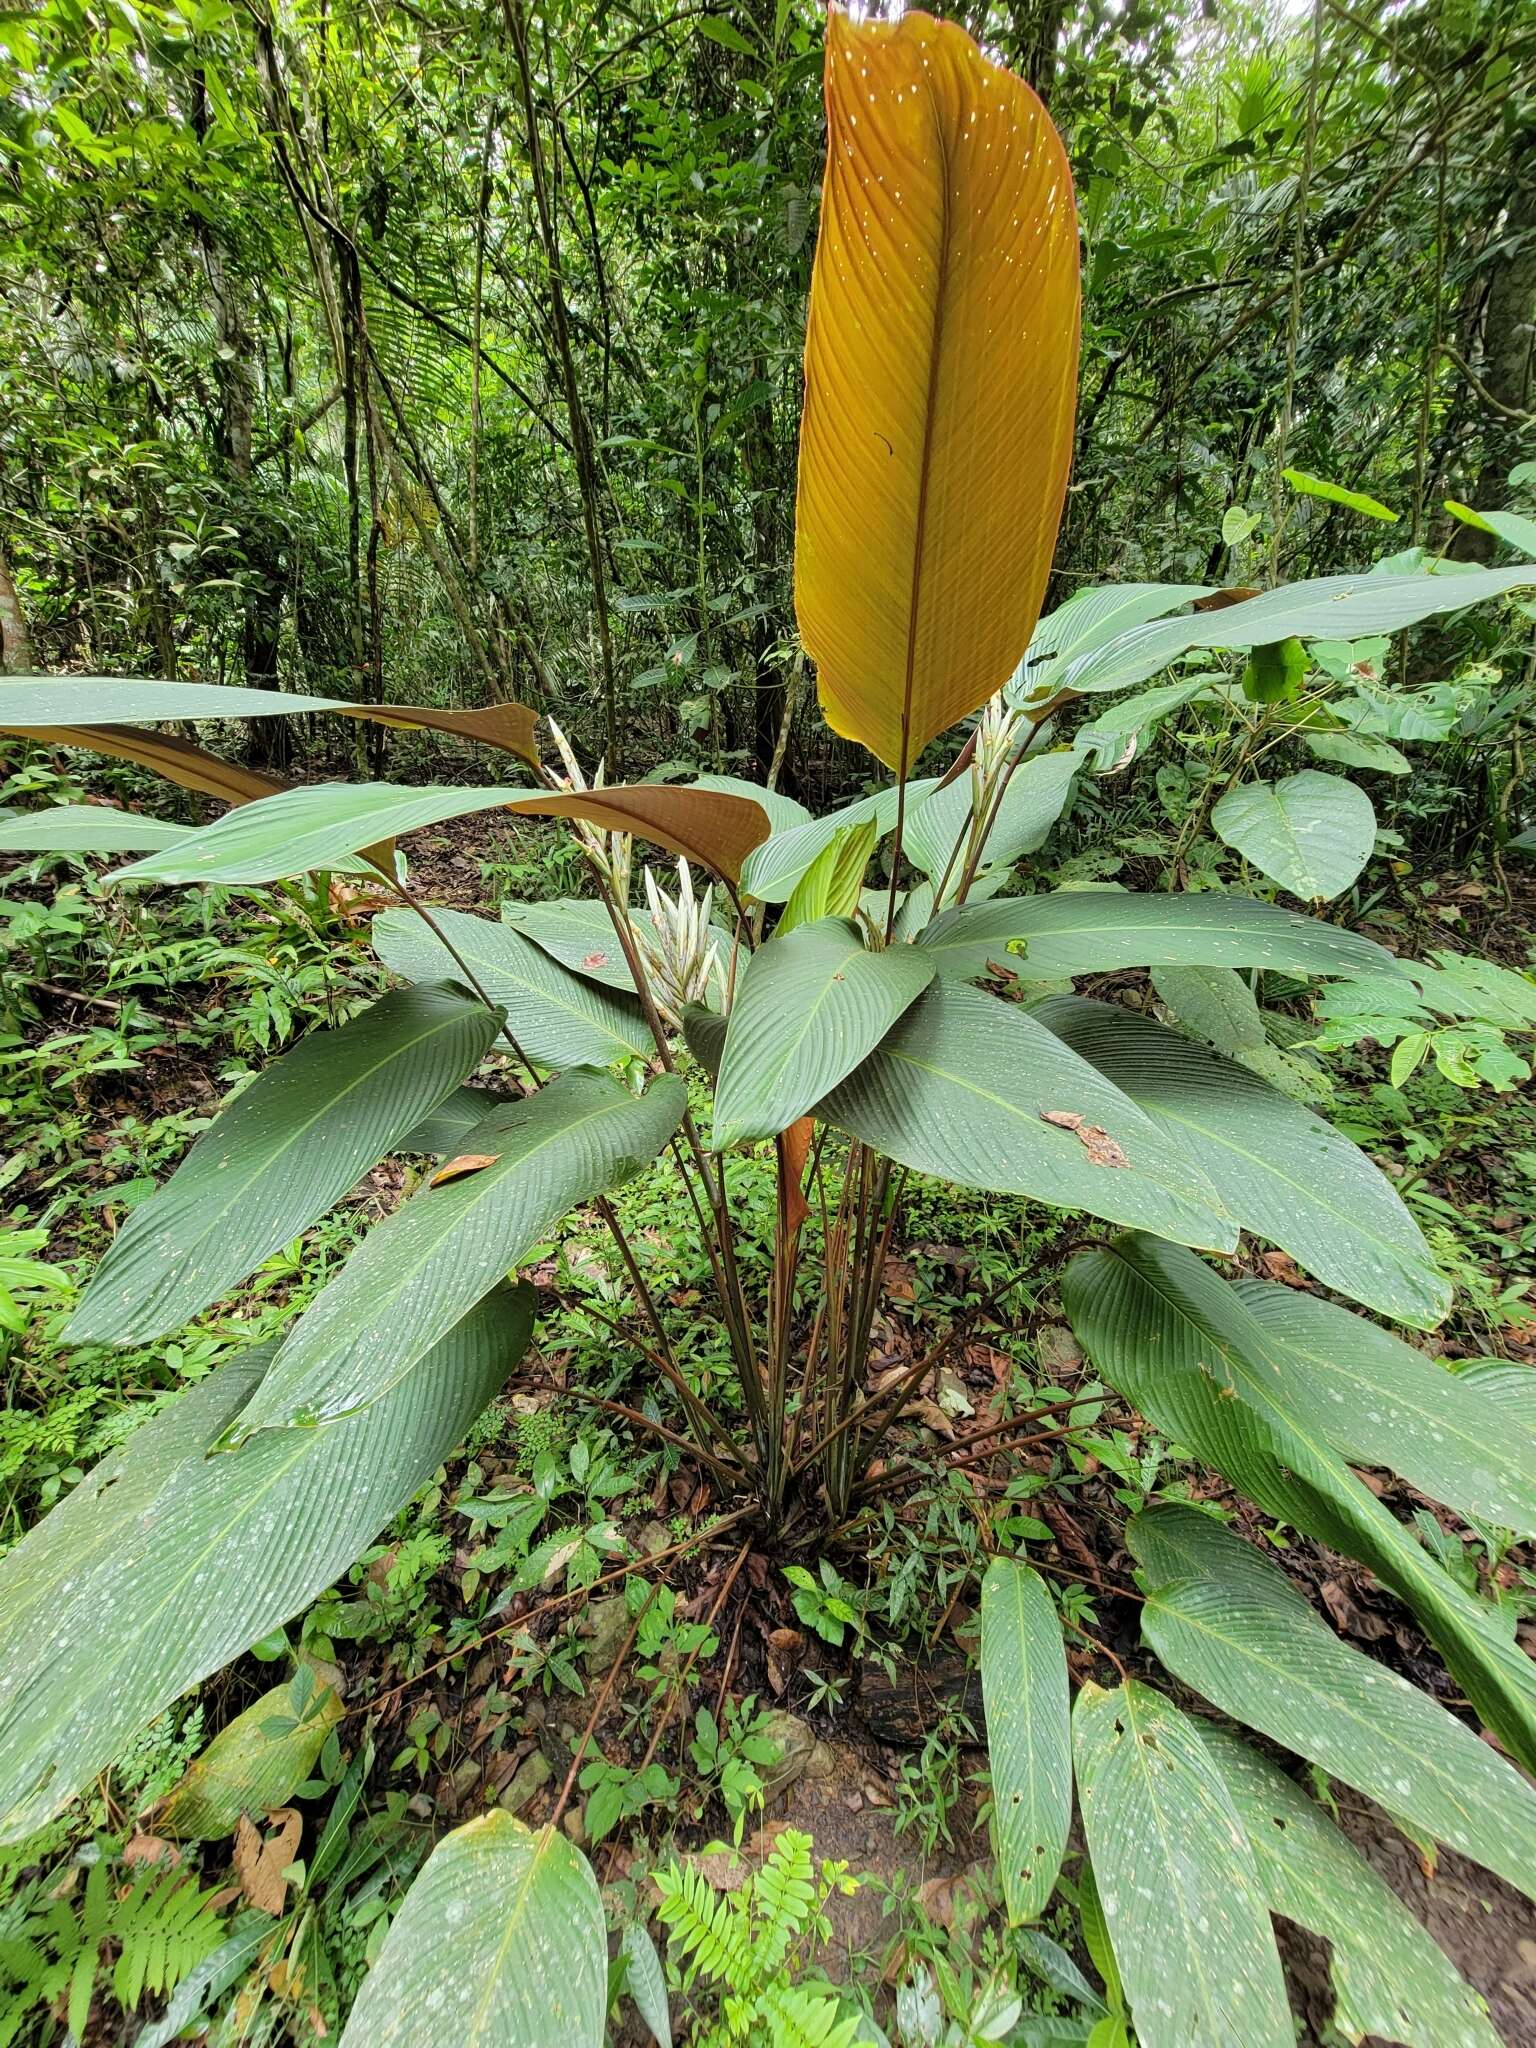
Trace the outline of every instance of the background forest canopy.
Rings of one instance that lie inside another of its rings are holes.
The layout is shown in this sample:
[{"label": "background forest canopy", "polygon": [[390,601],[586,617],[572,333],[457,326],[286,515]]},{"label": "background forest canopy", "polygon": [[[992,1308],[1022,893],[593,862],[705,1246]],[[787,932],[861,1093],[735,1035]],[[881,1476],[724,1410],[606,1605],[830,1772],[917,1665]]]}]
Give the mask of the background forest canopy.
[{"label": "background forest canopy", "polygon": [[[0,116],[0,603],[6,667],[224,680],[381,701],[472,704],[511,696],[559,713],[585,759],[608,748],[610,775],[770,766],[797,657],[790,579],[802,340],[823,145],[820,9],[794,0],[733,5],[392,5],[54,0],[0,17],[6,110]],[[1184,0],[1021,0],[961,10],[965,26],[1041,91],[1069,147],[1080,199],[1085,298],[1077,458],[1048,605],[1087,582],[1156,577],[1239,585],[1321,573],[1421,540],[1475,556],[1492,537],[1455,523],[1443,501],[1501,507],[1530,430],[1536,277],[1536,121],[1518,83],[1536,57],[1536,22],[1517,0],[1280,10]],[[791,738],[783,783],[819,802],[859,779],[856,755],[806,717]],[[1286,468],[1370,494],[1397,523],[1290,489]],[[269,756],[292,745],[292,721],[268,720],[251,737]]]}]

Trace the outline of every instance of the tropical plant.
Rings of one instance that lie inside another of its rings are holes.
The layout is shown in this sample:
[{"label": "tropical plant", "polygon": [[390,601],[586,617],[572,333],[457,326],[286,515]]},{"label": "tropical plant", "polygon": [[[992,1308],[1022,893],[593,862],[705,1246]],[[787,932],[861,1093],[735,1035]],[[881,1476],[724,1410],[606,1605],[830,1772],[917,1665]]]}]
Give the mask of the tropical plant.
[{"label": "tropical plant", "polygon": [[[1166,616],[1204,593],[1183,585],[1089,591],[1037,625],[1070,460],[1079,277],[1070,172],[1039,101],[957,29],[924,16],[857,22],[834,9],[827,26],[828,167],[810,313],[797,537],[797,610],[829,723],[895,773],[892,783],[820,819],[772,788],[716,774],[685,785],[589,779],[558,727],[546,761],[527,706],[435,714],[214,685],[61,677],[0,684],[0,728],[125,756],[232,806],[116,871],[119,884],[258,887],[320,871],[369,878],[378,959],[407,985],[269,1064],[119,1231],[68,1325],[80,1342],[148,1343],[210,1306],[392,1151],[440,1161],[353,1254],[279,1345],[257,1347],[184,1392],[78,1486],[0,1565],[0,1828],[10,1840],[46,1821],[166,1703],[304,1609],[442,1461],[515,1367],[535,1325],[535,1290],[506,1277],[586,1205],[613,1235],[632,1293],[623,1335],[673,1409],[633,1420],[691,1448],[735,1514],[786,1555],[846,1532],[880,1488],[870,1469],[918,1382],[1026,1275],[1013,1275],[890,1380],[868,1384],[869,1343],[909,1175],[1057,1205],[1128,1234],[1077,1252],[1062,1281],[1068,1316],[1104,1382],[1271,1516],[1357,1558],[1413,1610],[1488,1731],[1515,1761],[1536,1768],[1536,1680],[1522,1651],[1350,1469],[1387,1464],[1458,1513],[1527,1535],[1536,1529],[1529,1420],[1362,1315],[1266,1281],[1225,1282],[1200,1253],[1234,1254],[1245,1231],[1276,1245],[1330,1291],[1417,1330],[1445,1315],[1449,1293],[1399,1195],[1363,1153],[1247,1065],[1070,984],[1124,968],[1342,979],[1421,998],[1409,968],[1367,937],[1242,892],[1017,891],[1018,870],[1107,760],[1102,719],[1084,744],[1050,749],[1046,718],[1076,694],[1132,688],[1193,649],[1244,652],[1241,701],[1285,704],[1326,645],[1397,631],[1533,583],[1536,570],[1395,565]],[[998,1858],[1011,1917],[1036,1919],[1057,1885],[1076,1782],[1108,1937],[1139,2039],[1151,2047],[1292,2041],[1269,1914],[1283,1911],[1333,1940],[1345,2026],[1427,2043],[1492,2040],[1477,2001],[1288,1778],[1139,1679],[1070,1693],[1058,1606],[1030,1566],[999,1557],[986,1573],[981,1620]],[[1439,1703],[1339,1641],[1277,1566],[1198,1509],[1150,1505],[1131,1522],[1150,1650],[1189,1688],[1536,1895],[1536,1793]],[[352,2014],[349,2040],[433,2042],[597,2042],[605,2013],[602,1916],[592,1869],[563,1836],[493,1814],[444,1839],[409,1894]],[[302,714],[433,724],[516,757],[538,787],[272,786],[156,725]],[[567,821],[595,894],[487,919],[421,904],[393,842],[420,827],[488,809]],[[1306,902],[1339,894],[1371,851],[1370,804],[1343,777],[1234,783],[1211,822],[1256,868]],[[696,1216],[736,1374],[729,1401],[694,1385],[608,1192],[665,1155]],[[766,1281],[744,1263],[724,1154],[773,1146],[778,1219]],[[820,1632],[859,1618],[827,1576],[792,1565]],[[693,1898],[694,1954],[742,1929]],[[675,878],[632,876],[636,838],[678,856]],[[969,718],[964,746],[919,776],[924,750]],[[690,1059],[713,1090],[707,1118],[691,1107]]]}]

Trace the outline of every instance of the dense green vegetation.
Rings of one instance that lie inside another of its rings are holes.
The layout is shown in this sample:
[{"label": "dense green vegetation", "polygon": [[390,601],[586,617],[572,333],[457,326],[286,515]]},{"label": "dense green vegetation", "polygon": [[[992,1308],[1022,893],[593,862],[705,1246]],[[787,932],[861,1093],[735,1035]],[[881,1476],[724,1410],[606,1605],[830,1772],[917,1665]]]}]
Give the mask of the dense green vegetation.
[{"label": "dense green vegetation", "polygon": [[[1288,13],[1031,5],[964,24],[1050,104],[1078,189],[1078,244],[1048,143],[974,174],[1025,219],[957,228],[852,89],[822,111],[823,19],[809,10],[151,6],[48,4],[1,19],[0,822],[0,2042],[538,2042],[1263,2044],[1376,2037],[1435,2047],[1525,2039],[1505,1967],[1536,1879],[1536,1453],[1533,809],[1527,764],[1536,618],[1536,29],[1515,5]],[[943,262],[902,261],[880,320],[823,246],[802,370],[824,156],[840,151],[940,228]],[[826,37],[886,93],[925,47],[960,81],[930,112],[946,161],[1006,84],[956,38],[925,45],[838,20]],[[1016,332],[949,306],[1025,248],[1045,316]],[[971,376],[907,378],[929,279]],[[931,519],[886,498],[912,384]],[[1435,1885],[1382,1884],[1400,1829]],[[1327,1940],[1331,1965],[1272,1938],[1272,1913]],[[1081,257],[1076,439],[1063,409]]]}]

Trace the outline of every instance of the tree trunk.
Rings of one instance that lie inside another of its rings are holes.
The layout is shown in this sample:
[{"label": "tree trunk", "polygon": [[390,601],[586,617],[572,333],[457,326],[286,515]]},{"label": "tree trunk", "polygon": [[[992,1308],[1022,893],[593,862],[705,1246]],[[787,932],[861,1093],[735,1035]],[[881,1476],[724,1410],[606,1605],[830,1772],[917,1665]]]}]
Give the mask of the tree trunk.
[{"label": "tree trunk", "polygon": [[33,672],[33,657],[27,620],[3,548],[0,548],[0,673],[17,674]]}]

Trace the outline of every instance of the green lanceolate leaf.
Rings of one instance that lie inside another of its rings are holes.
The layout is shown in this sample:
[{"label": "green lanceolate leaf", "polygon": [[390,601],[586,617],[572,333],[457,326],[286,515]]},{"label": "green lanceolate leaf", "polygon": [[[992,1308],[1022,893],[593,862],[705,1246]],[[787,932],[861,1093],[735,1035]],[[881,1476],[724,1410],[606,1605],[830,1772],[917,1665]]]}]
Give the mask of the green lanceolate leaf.
[{"label": "green lanceolate leaf", "polygon": [[[600,902],[587,899],[564,899],[526,904],[507,904],[503,910],[503,921],[572,972],[633,996],[636,984],[607,908]],[[631,911],[632,920],[649,925],[649,918],[643,913]]]},{"label": "green lanceolate leaf", "polygon": [[602,2048],[607,2001],[607,1933],[596,1881],[585,1858],[557,1829],[533,1831],[504,1812],[492,1811],[453,1831],[437,1844],[397,1913],[378,1957],[362,1984],[342,2037],[342,2048],[554,2048]]},{"label": "green lanceolate leaf", "polygon": [[1385,522],[1395,523],[1400,515],[1369,495],[1296,469],[1286,469],[1281,472],[1285,482],[1300,494],[1324,500]]},{"label": "green lanceolate leaf", "polygon": [[439,982],[393,992],[338,1029],[316,1031],[274,1061],[221,1112],[163,1187],[129,1214],[94,1274],[65,1332],[71,1342],[143,1343],[180,1327],[246,1277],[347,1193],[363,1173],[407,1137],[488,1052],[500,1021],[461,987]]},{"label": "green lanceolate leaf", "polygon": [[452,1155],[462,1151],[464,1137],[491,1112],[502,1098],[488,1090],[465,1086],[454,1090],[398,1142],[394,1149],[405,1154]]},{"label": "green lanceolate leaf", "polygon": [[575,1068],[526,1098],[500,1103],[463,1141],[468,1171],[419,1191],[370,1233],[294,1327],[257,1394],[223,1441],[235,1447],[259,1431],[326,1424],[377,1401],[480,1298],[575,1207],[634,1172],[661,1151],[687,1107],[685,1084],[675,1076],[658,1076],[643,1097],[633,1096],[614,1076]]},{"label": "green lanceolate leaf", "polygon": [[[782,831],[776,829],[767,841],[755,848],[743,864],[741,882],[743,893],[769,903],[787,901],[798,881],[841,829],[873,819],[880,837],[893,830],[901,804],[899,790],[893,785],[825,816]],[[937,777],[906,784],[905,815],[910,817],[925,798],[937,787]]]},{"label": "green lanceolate leaf", "polygon": [[780,834],[812,821],[811,813],[801,804],[788,796],[747,779],[724,774],[706,774],[696,778],[691,786],[706,790],[714,790],[750,799],[760,806],[769,820],[772,833]]},{"label": "green lanceolate leaf", "polygon": [[1403,978],[1392,955],[1366,938],[1289,910],[1235,894],[1141,894],[1111,890],[1065,891],[970,904],[942,912],[916,942],[935,957],[941,972],[963,979],[979,978],[993,965],[1031,980],[1048,980],[1131,967],[1179,966],[1267,968],[1300,975],[1331,976],[1385,974]]},{"label": "green lanceolate leaf", "polygon": [[1160,1234],[1224,1250],[1234,1246],[1235,1229],[1203,1174],[1183,1149],[1104,1077],[1021,1009],[941,978],[929,986],[874,1051],[819,1107],[820,1116],[908,1168],[976,1187],[1016,1193],[1118,1221],[1135,1214]]},{"label": "green lanceolate leaf", "polygon": [[649,1932],[641,1920],[631,1920],[624,1927],[620,1945],[620,1954],[626,1966],[625,1988],[659,2048],[672,2048],[673,2040],[664,1967]]},{"label": "green lanceolate leaf", "polygon": [[1081,590],[1037,624],[1026,653],[1005,693],[1012,704],[1049,694],[1059,686],[1061,675],[1068,665],[1113,642],[1129,631],[1209,593],[1209,586],[1148,583],[1126,583]]},{"label": "green lanceolate leaf", "polygon": [[1387,740],[1370,734],[1339,731],[1309,731],[1302,735],[1307,748],[1317,757],[1342,766],[1397,775],[1412,773],[1412,765],[1408,758]]},{"label": "green lanceolate leaf", "polygon": [[609,1063],[655,1050],[636,999],[612,993],[568,972],[543,949],[504,925],[463,912],[435,911],[434,923],[444,935],[447,945],[412,911],[383,912],[373,920],[372,941],[379,958],[392,973],[414,982],[462,974],[455,952],[491,1001],[505,1009],[508,1030],[524,1053],[540,1065],[554,1068]]},{"label": "green lanceolate leaf", "polygon": [[1224,841],[1279,886],[1306,900],[1330,899],[1349,887],[1364,867],[1374,845],[1376,822],[1369,796],[1349,779],[1306,769],[1275,783],[1259,781],[1238,786],[1222,797],[1211,812],[1211,826]]},{"label": "green lanceolate leaf", "polygon": [[234,1834],[242,1815],[260,1816],[287,1803],[312,1770],[331,1728],[342,1718],[343,1704],[335,1689],[304,1670],[295,1679],[271,1689],[222,1728],[154,1812],[155,1831],[179,1840],[217,1840]]},{"label": "green lanceolate leaf", "polygon": [[344,700],[224,685],[105,677],[61,675],[29,677],[0,681],[0,730],[22,731],[66,725],[140,723],[297,715],[350,707]]},{"label": "green lanceolate leaf", "polygon": [[1245,1228],[1283,1248],[1327,1285],[1399,1320],[1430,1328],[1450,1309],[1450,1293],[1413,1218],[1389,1182],[1360,1150],[1309,1109],[1268,1086],[1246,1069],[1152,1021],[1113,1005],[1072,997],[1052,997],[1031,1012],[1165,1128],[1201,1166],[1231,1215]]},{"label": "green lanceolate leaf", "polygon": [[1278,1350],[1287,1376],[1310,1387],[1313,1407],[1336,1450],[1352,1464],[1367,1464],[1398,1472],[1422,1492],[1467,1516],[1510,1530],[1526,1539],[1536,1536],[1536,1445],[1510,1430],[1502,1403],[1487,1394],[1474,1375],[1456,1373],[1378,1326],[1308,1293],[1258,1280],[1239,1280],[1233,1289]]},{"label": "green lanceolate leaf", "polygon": [[740,980],[725,1039],[716,1094],[713,1142],[717,1148],[776,1135],[810,1109],[860,1063],[933,978],[933,965],[910,946],[866,952],[856,925],[841,919],[826,919],[770,940],[753,954]]},{"label": "green lanceolate leaf", "polygon": [[998,1863],[1011,1925],[1038,1919],[1053,1893],[1065,1848],[1072,1808],[1072,1768],[1067,1665],[1057,1610],[1043,1581],[1033,1569],[1012,1559],[995,1558],[984,1576],[980,1606],[981,1662]]},{"label": "green lanceolate leaf", "polygon": [[264,1345],[218,1369],[145,1423],[0,1560],[0,1841],[20,1841],[62,1809],[162,1708],[301,1611],[344,1570],[453,1449],[504,1380],[521,1316],[500,1291],[477,1306],[382,1402],[331,1430],[266,1436],[231,1457],[208,1458],[207,1449],[255,1392],[273,1354]]},{"label": "green lanceolate leaf", "polygon": [[1463,1979],[1408,1909],[1317,1805],[1283,1772],[1228,1732],[1203,1723],[1199,1732],[1246,1830],[1270,1909],[1331,1943],[1335,2027],[1352,2043],[1370,2036],[1416,2048],[1500,2048],[1483,1999]]},{"label": "green lanceolate leaf", "polygon": [[1072,1327],[1102,1375],[1162,1431],[1214,1466],[1266,1511],[1369,1566],[1416,1613],[1485,1723],[1517,1760],[1536,1766],[1536,1678],[1529,1660],[1479,1603],[1458,1587],[1352,1472],[1334,1448],[1313,1387],[1286,1369],[1286,1356],[1244,1302],[1197,1257],[1138,1234],[1073,1259],[1063,1278],[1063,1298]]},{"label": "green lanceolate leaf", "polygon": [[1151,1687],[1133,1681],[1111,1691],[1085,1684],[1077,1699],[1071,1722],[1083,1823],[1102,1907],[1139,2042],[1146,2048],[1292,2048],[1294,2035],[1262,1882],[1237,1811],[1195,1725]]},{"label": "green lanceolate leaf", "polygon": [[1051,686],[1083,693],[1122,689],[1149,680],[1185,652],[1195,648],[1246,649],[1288,638],[1338,641],[1400,631],[1426,620],[1489,601],[1536,580],[1529,566],[1464,573],[1391,574],[1371,572],[1311,579],[1211,612],[1141,624],[1088,652],[1052,664]]},{"label": "green lanceolate leaf", "polygon": [[878,826],[873,818],[840,829],[797,882],[775,926],[775,938],[784,938],[797,928],[827,918],[850,918],[859,907],[864,873],[878,837]]},{"label": "green lanceolate leaf", "polygon": [[[1027,758],[1011,773],[981,854],[988,865],[1005,865],[1040,846],[1063,813],[1083,761],[1074,752],[1054,752]],[[916,867],[936,881],[948,871],[950,891],[957,885],[964,865],[971,823],[973,778],[967,774],[929,796],[912,815],[903,834],[903,850]]]},{"label": "green lanceolate leaf", "polygon": [[[1171,1672],[1233,1717],[1278,1741],[1500,1875],[1529,1895],[1536,1895],[1536,1791],[1465,1724],[1386,1666],[1344,1643],[1283,1577],[1238,1537],[1197,1511],[1168,1503],[1133,1519],[1126,1540],[1146,1569],[1148,1593],[1142,1616],[1146,1640]],[[1170,1519],[1187,1525],[1180,1536],[1204,1555],[1200,1573],[1161,1583],[1150,1570],[1156,1551],[1143,1552],[1139,1527]]]},{"label": "green lanceolate leaf", "polygon": [[363,849],[449,819],[505,805],[527,793],[516,788],[489,789],[412,787],[378,784],[308,784],[243,804],[163,849],[112,873],[112,882],[258,884],[335,867]]},{"label": "green lanceolate leaf", "polygon": [[0,851],[86,853],[101,854],[151,850],[169,847],[186,835],[188,828],[102,805],[57,804],[4,819],[0,824]]}]

